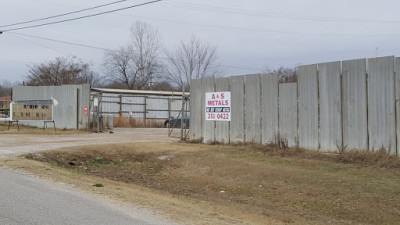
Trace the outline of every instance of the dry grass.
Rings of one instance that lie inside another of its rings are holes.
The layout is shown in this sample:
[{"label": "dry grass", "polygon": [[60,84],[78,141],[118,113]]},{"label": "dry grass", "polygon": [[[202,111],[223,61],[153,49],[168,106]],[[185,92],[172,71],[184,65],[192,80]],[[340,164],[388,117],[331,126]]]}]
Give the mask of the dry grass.
[{"label": "dry grass", "polygon": [[65,134],[63,135],[72,134],[76,134],[88,132],[88,131],[83,130],[67,129],[57,129],[54,132],[54,128],[50,126],[49,127],[45,129],[36,127],[21,125],[20,123],[19,127],[19,131],[17,125],[12,125],[8,130],[8,123],[0,122],[0,134],[31,134],[48,135],[52,135],[57,134],[55,135],[60,135]]},{"label": "dry grass", "polygon": [[159,128],[164,127],[164,121],[160,120],[152,119],[147,119],[145,124],[144,119],[140,119],[121,117],[113,117],[113,121],[114,127],[129,128],[146,128],[144,127],[151,128]]},{"label": "dry grass", "polygon": [[338,160],[339,162],[348,163],[358,164],[366,166],[372,166],[386,168],[395,168],[399,169],[400,167],[400,161],[398,157],[393,155],[391,155],[383,148],[375,152],[354,150],[350,151],[341,151],[338,156]]},{"label": "dry grass", "polygon": [[[136,143],[117,145],[77,147],[54,151],[28,154],[26,158],[48,163],[45,167],[62,173],[62,179],[83,179],[83,189],[92,190],[95,183],[105,184],[101,191],[109,196],[164,211],[173,218],[191,224],[320,224],[396,224],[400,215],[400,171],[389,164],[375,164],[374,157],[369,156],[357,163],[360,156],[354,161],[349,161],[348,157],[332,154],[323,154],[297,149],[281,149],[273,146],[239,145],[234,146],[190,144],[179,143],[171,144]],[[138,190],[139,197],[131,197],[132,190]],[[23,158],[25,167],[30,164]]]}]

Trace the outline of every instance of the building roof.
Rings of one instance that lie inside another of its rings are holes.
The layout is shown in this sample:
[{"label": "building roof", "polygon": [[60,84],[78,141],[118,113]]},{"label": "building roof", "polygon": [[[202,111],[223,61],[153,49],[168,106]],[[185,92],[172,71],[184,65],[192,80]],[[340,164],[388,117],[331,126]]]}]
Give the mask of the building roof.
[{"label": "building roof", "polygon": [[51,105],[53,104],[53,100],[22,100],[18,101],[15,101],[12,103],[16,104],[33,105]]},{"label": "building roof", "polygon": [[[148,95],[153,95],[172,96],[182,96],[182,92],[162,91],[141,90],[134,90],[118,89],[98,88],[92,88],[91,91],[97,92],[108,93],[125,94],[129,94]],[[190,92],[185,92],[186,97],[187,96],[190,95]]]}]

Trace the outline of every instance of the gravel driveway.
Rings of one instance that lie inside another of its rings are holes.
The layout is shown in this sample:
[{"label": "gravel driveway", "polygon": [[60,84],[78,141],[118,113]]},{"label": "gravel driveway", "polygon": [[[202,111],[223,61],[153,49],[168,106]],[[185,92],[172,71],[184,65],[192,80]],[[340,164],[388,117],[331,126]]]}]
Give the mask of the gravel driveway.
[{"label": "gravel driveway", "polygon": [[131,142],[170,142],[179,141],[176,134],[175,137],[168,137],[168,129],[164,128],[138,128],[134,129],[126,128],[115,128],[112,133],[91,133],[60,135],[41,135],[19,134],[10,134],[0,135],[0,156],[10,156],[28,152],[55,149],[65,147],[84,145],[99,144],[124,143]]}]

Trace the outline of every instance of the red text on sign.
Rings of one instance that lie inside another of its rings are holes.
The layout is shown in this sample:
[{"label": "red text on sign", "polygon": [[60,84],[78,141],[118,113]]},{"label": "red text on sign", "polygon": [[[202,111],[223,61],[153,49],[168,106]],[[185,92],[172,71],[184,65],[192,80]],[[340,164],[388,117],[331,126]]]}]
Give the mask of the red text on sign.
[{"label": "red text on sign", "polygon": [[228,100],[220,101],[222,100],[214,100],[210,101],[207,101],[207,106],[225,106],[229,104]]}]

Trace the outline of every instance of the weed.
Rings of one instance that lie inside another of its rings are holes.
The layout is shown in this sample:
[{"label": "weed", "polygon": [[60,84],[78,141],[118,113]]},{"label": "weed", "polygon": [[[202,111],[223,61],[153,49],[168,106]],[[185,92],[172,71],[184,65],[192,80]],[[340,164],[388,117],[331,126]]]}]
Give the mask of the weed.
[{"label": "weed", "polygon": [[100,183],[97,183],[92,186],[99,187],[104,187],[104,185]]},{"label": "weed", "polygon": [[342,159],[345,152],[347,152],[348,148],[347,150],[347,145],[342,145],[336,144],[337,150],[338,150],[339,158],[340,159]]},{"label": "weed", "polygon": [[400,159],[396,156],[390,155],[389,151],[382,147],[380,149],[374,152],[368,151],[355,150],[347,151],[348,150],[343,151],[339,151],[338,160],[339,162],[357,164],[366,166],[370,166],[386,168],[400,168]]},{"label": "weed", "polygon": [[275,136],[274,143],[277,148],[284,148],[284,149],[288,148],[288,141],[287,139],[280,136],[280,134],[276,135]]},{"label": "weed", "polygon": [[95,162],[97,163],[101,163],[103,161],[103,157],[98,156],[96,157],[95,158]]}]

